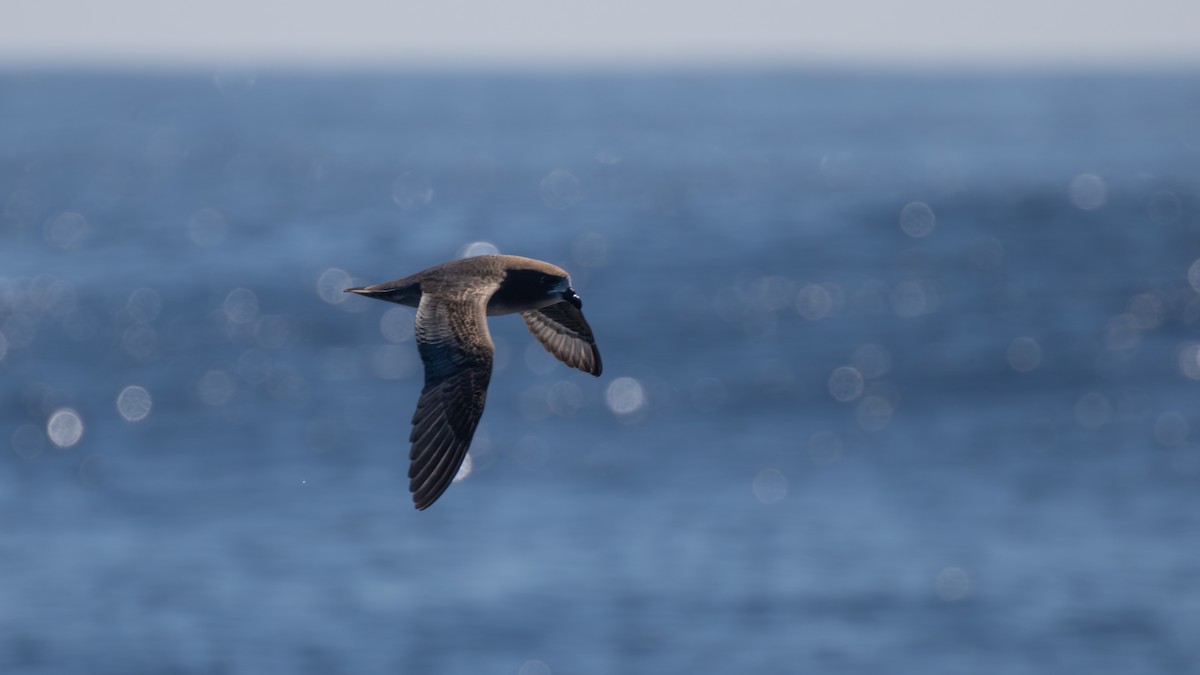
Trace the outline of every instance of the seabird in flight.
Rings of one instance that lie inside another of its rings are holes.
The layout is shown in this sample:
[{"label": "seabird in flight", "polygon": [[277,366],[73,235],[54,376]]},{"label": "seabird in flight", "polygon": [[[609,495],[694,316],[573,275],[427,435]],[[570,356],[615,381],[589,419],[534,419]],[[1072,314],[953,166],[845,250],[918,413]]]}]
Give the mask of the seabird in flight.
[{"label": "seabird in flight", "polygon": [[415,507],[422,511],[435,502],[453,480],[464,459],[484,408],[492,367],[494,349],[485,317],[520,312],[529,330],[549,352],[565,364],[598,377],[603,366],[592,332],[581,311],[581,300],[571,285],[569,276],[563,269],[542,261],[510,255],[486,255],[450,261],[398,280],[359,288],[348,288],[349,292],[417,308],[414,331],[425,370],[425,382],[412,422],[409,479]]}]

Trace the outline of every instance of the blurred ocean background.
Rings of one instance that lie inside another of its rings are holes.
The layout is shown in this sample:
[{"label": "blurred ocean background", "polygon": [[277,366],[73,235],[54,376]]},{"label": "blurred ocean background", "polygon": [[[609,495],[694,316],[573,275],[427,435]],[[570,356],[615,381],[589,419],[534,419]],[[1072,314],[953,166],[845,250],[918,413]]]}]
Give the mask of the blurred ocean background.
[{"label": "blurred ocean background", "polygon": [[[0,672],[26,675],[490,673],[1200,673],[1200,444],[1200,76],[1193,74],[965,74],[774,71],[546,74],[244,72],[131,74],[6,70],[0,79]],[[427,513],[413,511],[406,488],[409,420],[422,382],[409,309],[341,294],[342,287],[397,278],[459,255],[496,251],[550,260],[571,271],[605,359],[599,380],[553,362],[515,316],[492,318],[497,370],[468,471]]]}]

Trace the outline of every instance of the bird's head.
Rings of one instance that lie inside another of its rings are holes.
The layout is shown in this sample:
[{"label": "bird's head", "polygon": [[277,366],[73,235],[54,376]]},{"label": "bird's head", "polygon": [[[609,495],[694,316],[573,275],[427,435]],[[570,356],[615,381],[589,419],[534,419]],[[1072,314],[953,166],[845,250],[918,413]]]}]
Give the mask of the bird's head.
[{"label": "bird's head", "polygon": [[581,308],[582,304],[580,297],[571,285],[570,276],[560,270],[561,274],[549,273],[540,273],[538,283],[547,298],[552,298],[556,301],[566,300],[577,308]]},{"label": "bird's head", "polygon": [[518,263],[509,268],[499,290],[493,300],[494,309],[504,311],[524,311],[528,309],[537,309],[565,301],[570,303],[577,308],[581,308],[582,302],[577,292],[572,287],[570,278],[565,270],[545,262],[528,259],[518,259]]}]

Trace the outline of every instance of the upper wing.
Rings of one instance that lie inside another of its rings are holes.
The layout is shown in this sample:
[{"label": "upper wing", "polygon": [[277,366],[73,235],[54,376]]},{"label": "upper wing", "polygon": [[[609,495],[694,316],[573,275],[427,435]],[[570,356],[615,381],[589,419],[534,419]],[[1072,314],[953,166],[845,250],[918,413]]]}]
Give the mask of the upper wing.
[{"label": "upper wing", "polygon": [[538,310],[525,311],[521,313],[529,329],[549,352],[565,364],[596,376],[600,376],[602,369],[601,358],[592,332],[581,311],[569,302],[564,301]]},{"label": "upper wing", "polygon": [[449,296],[423,294],[418,307],[415,330],[419,349],[425,368],[425,384],[412,421],[409,479],[415,507],[423,510],[432,504],[450,485],[464,459],[484,408],[492,366],[493,346],[486,325],[486,303],[495,287]]}]

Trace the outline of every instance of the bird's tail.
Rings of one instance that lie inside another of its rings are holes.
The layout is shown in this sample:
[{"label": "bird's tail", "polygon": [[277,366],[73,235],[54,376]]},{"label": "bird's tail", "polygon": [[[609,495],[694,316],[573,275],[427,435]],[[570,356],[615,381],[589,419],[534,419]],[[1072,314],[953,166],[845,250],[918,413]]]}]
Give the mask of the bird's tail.
[{"label": "bird's tail", "polygon": [[411,282],[407,279],[362,287],[356,287],[343,289],[347,292],[414,307],[418,306],[421,294],[419,283]]}]

